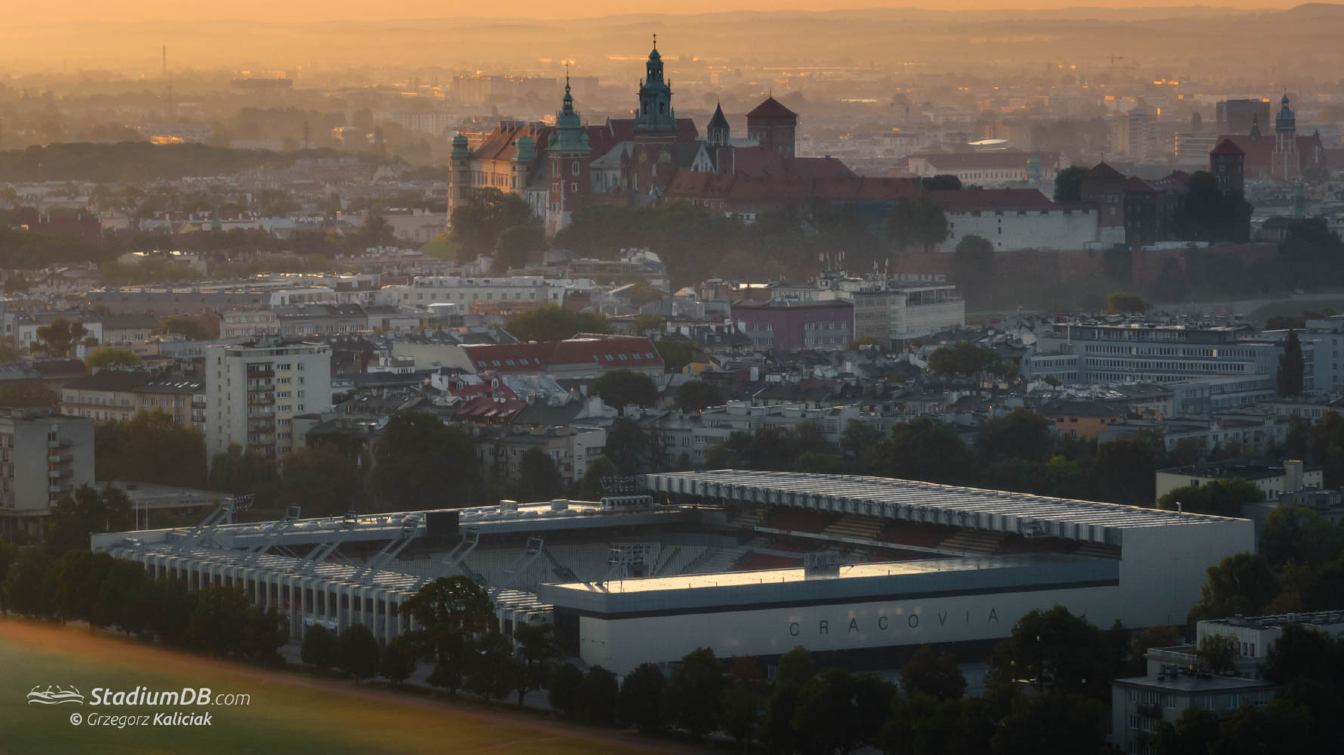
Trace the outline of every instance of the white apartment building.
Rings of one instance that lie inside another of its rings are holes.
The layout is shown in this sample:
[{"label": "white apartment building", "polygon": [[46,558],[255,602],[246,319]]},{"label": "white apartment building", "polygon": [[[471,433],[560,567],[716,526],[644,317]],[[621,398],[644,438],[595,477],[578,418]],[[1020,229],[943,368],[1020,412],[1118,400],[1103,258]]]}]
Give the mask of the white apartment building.
[{"label": "white apartment building", "polygon": [[87,418],[56,415],[45,409],[22,409],[0,408],[0,533],[11,534],[18,532],[34,534],[40,531],[41,521],[51,513],[52,506],[63,496],[81,485],[94,483],[94,445],[93,421]]},{"label": "white apartment building", "polygon": [[1133,322],[1116,324],[1087,321],[1056,323],[1051,330],[1039,336],[1035,351],[1024,358],[1021,373],[1027,378],[1052,376],[1066,383],[1106,383],[1139,382],[1171,383],[1218,378],[1272,377],[1277,369],[1282,346],[1269,340],[1243,338],[1243,329],[1225,326],[1204,327]]},{"label": "white apartment building", "polygon": [[235,444],[249,451],[279,458],[294,448],[293,419],[298,414],[328,412],[332,405],[330,348],[324,344],[270,340],[233,345],[214,345],[208,349],[206,359],[206,429],[207,451],[212,457]]},{"label": "white apartment building", "polygon": [[382,289],[380,301],[405,307],[423,308],[436,303],[456,303],[460,312],[513,306],[534,307],[548,304],[563,305],[566,291],[576,286],[576,281],[545,278],[538,276],[468,277],[456,276],[419,276],[409,285],[387,286]]}]

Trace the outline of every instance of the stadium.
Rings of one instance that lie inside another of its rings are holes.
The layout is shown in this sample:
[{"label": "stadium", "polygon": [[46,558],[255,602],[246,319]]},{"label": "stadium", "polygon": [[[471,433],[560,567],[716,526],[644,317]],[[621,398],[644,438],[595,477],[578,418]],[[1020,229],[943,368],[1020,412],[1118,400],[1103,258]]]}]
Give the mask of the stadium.
[{"label": "stadium", "polygon": [[505,634],[520,622],[552,622],[562,650],[622,674],[642,662],[669,663],[702,646],[720,655],[772,659],[799,644],[839,665],[863,669],[895,668],[918,645],[933,644],[967,656],[984,652],[1028,612],[1060,604],[1105,628],[1117,622],[1129,628],[1182,623],[1199,598],[1207,568],[1233,554],[1255,551],[1253,524],[1245,520],[875,477],[719,470],[652,474],[623,479],[600,501],[501,502],[492,506],[305,519],[292,509],[282,520],[233,523],[234,502],[227,502],[195,527],[93,535],[93,548],[143,564],[153,575],[182,580],[191,587],[237,585],[257,604],[287,615],[294,639],[315,624],[337,629],[362,622],[383,640],[413,628],[399,606],[431,579],[464,574],[487,588]]}]

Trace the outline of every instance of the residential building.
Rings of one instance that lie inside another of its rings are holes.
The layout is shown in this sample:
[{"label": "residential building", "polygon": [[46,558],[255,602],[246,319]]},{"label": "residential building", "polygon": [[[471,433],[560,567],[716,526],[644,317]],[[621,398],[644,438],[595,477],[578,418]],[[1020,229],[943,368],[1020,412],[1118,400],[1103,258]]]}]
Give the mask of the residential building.
[{"label": "residential building", "polygon": [[732,307],[732,318],[740,331],[752,340],[753,347],[762,350],[781,352],[804,350],[842,350],[853,340],[854,305],[847,301],[815,301],[807,302],[774,300],[763,302],[735,302]]},{"label": "residential building", "polygon": [[1276,501],[1281,494],[1298,492],[1307,489],[1320,489],[1324,486],[1323,469],[1318,466],[1307,467],[1301,460],[1286,460],[1280,463],[1245,460],[1225,460],[1156,470],[1156,493],[1157,499],[1179,487],[1197,487],[1217,481],[1240,479],[1253,483],[1262,491],[1266,500]]},{"label": "residential building", "polygon": [[1175,724],[1189,709],[1201,710],[1223,715],[1230,715],[1243,706],[1264,706],[1273,699],[1275,685],[1265,681],[1217,675],[1169,666],[1157,675],[1116,679],[1111,683],[1112,695],[1111,713],[1112,717],[1111,741],[1122,753],[1152,753],[1151,742],[1163,723]]},{"label": "residential building", "polygon": [[209,348],[206,357],[206,431],[207,451],[212,456],[234,445],[278,459],[296,446],[293,434],[293,418],[300,414],[329,411],[332,405],[331,352],[327,345],[294,341],[264,340],[234,345],[216,345]]},{"label": "residential building", "polygon": [[184,377],[162,376],[143,371],[101,370],[93,374],[68,382],[60,388],[61,412],[68,416],[85,417],[97,422],[130,420],[140,411],[166,413],[178,424],[204,430],[206,392],[203,381]]},{"label": "residential building", "polygon": [[40,532],[43,519],[51,514],[52,507],[60,498],[80,486],[94,482],[94,444],[93,421],[87,418],[62,416],[45,409],[0,408],[0,532],[10,535],[21,533],[33,535]]}]

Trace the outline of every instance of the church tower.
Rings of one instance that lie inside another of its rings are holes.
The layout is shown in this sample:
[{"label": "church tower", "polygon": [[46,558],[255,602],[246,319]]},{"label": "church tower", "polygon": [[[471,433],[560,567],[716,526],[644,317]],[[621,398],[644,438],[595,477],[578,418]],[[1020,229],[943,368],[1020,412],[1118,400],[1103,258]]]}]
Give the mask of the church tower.
[{"label": "church tower", "polygon": [[634,130],[638,137],[676,137],[676,120],[671,101],[672,93],[670,81],[665,81],[663,63],[656,46],[656,35],[654,35],[653,48],[646,63],[646,76],[641,82],[639,93],[639,107],[635,114]]},{"label": "church tower", "polygon": [[1275,144],[1271,169],[1273,177],[1283,180],[1294,180],[1300,177],[1300,157],[1297,152],[1297,145],[1295,115],[1290,106],[1290,100],[1286,92],[1281,101],[1281,108],[1275,119]]},{"label": "church tower", "polygon": [[574,108],[568,73],[561,110],[557,113],[556,126],[550,137],[547,153],[549,164],[549,193],[545,226],[548,234],[554,234],[569,223],[573,211],[580,206],[589,189],[589,164],[591,156],[591,146],[587,131],[582,125],[579,114]]},{"label": "church tower", "polygon": [[449,192],[448,196],[446,226],[451,227],[452,215],[455,208],[465,203],[472,188],[471,152],[469,146],[467,137],[460,132],[452,139],[452,151],[450,160]]}]

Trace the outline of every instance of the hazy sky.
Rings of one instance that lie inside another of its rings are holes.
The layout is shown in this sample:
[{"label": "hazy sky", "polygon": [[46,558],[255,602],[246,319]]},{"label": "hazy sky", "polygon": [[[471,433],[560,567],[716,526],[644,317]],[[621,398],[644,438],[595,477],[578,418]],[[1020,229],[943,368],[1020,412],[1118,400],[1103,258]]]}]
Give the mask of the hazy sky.
[{"label": "hazy sky", "polygon": [[[46,0],[37,3],[19,2],[7,3],[6,23],[90,21],[246,19],[281,21],[458,17],[462,16],[533,19],[618,14],[662,13],[700,13],[733,10],[826,10],[843,8],[908,7],[947,10],[967,9],[1054,8],[1087,6],[1128,8],[1184,6],[1199,4],[1190,0],[854,0],[679,0],[663,3],[633,3],[628,0],[577,0],[549,3],[483,3],[478,0],[235,0],[224,2],[199,2],[192,0]],[[1300,4],[1300,0],[1216,0],[1202,5],[1243,8],[1284,8]]]}]

